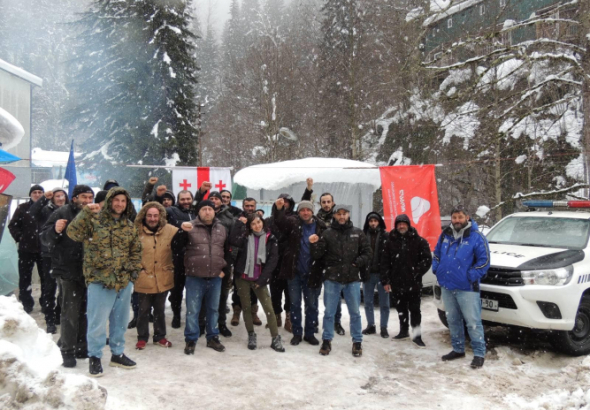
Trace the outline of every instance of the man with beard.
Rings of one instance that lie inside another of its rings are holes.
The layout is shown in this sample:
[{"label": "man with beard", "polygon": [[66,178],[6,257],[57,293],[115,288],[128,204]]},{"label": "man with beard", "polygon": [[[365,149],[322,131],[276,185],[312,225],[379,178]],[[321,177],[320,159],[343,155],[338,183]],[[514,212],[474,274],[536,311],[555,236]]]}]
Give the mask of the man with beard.
[{"label": "man with beard", "polygon": [[[312,235],[309,239],[313,260],[323,263],[324,295],[325,312],[324,313],[322,343],[320,350],[320,355],[328,355],[332,347],[331,343],[334,333],[334,318],[337,307],[340,303],[341,294],[344,294],[350,317],[350,330],[353,344],[352,349],[352,356],[357,357],[362,356],[362,321],[360,313],[360,283],[363,278],[361,273],[370,262],[372,252],[369,242],[362,230],[353,226],[350,220],[350,208],[345,205],[338,205],[330,227],[320,236]],[[313,274],[310,278],[310,284],[316,285],[323,277]]]},{"label": "man with beard", "polygon": [[112,354],[109,366],[132,370],[137,364],[124,354],[125,340],[124,336],[129,318],[129,307],[133,285],[141,269],[142,249],[137,230],[129,218],[130,210],[133,206],[129,195],[125,189],[118,187],[110,188],[102,208],[97,204],[88,204],[68,226],[67,233],[70,238],[84,244],[84,275],[88,290],[87,310],[88,324],[87,339],[88,343],[89,369],[90,376],[99,377],[103,374],[101,361],[103,349],[107,339],[107,320],[109,323],[109,346]]},{"label": "man with beard", "polygon": [[381,264],[381,282],[386,292],[392,292],[400,323],[400,333],[392,339],[399,340],[409,338],[409,323],[412,328],[412,341],[419,347],[425,347],[421,337],[421,316],[420,305],[421,301],[422,279],[429,269],[432,263],[432,258],[428,242],[420,236],[415,228],[411,226],[409,216],[402,214],[396,217],[393,230],[389,234],[385,247]]},{"label": "man with beard", "polygon": [[41,238],[52,258],[52,268],[51,275],[57,279],[60,288],[61,322],[60,338],[58,342],[62,355],[64,367],[76,367],[76,358],[87,358],[87,350],[86,334],[87,328],[86,310],[87,306],[87,292],[83,272],[83,245],[72,240],[66,233],[66,228],[85,206],[92,203],[94,196],[93,190],[85,185],[75,185],[73,192],[73,196],[70,203],[61,207],[52,213],[43,227]]},{"label": "man with beard", "polygon": [[[321,194],[319,201],[321,207],[317,214],[317,218],[323,222],[328,228],[331,224],[333,219],[335,207],[336,205],[332,194],[326,192]],[[335,320],[334,329],[338,335],[345,335],[345,331],[341,324],[342,310],[341,303],[338,304],[334,319]],[[310,201],[313,190],[313,178],[307,178],[307,187],[302,198],[302,200]]]},{"label": "man with beard", "polygon": [[236,218],[240,216],[242,212],[242,210],[232,205],[231,206],[232,194],[230,191],[226,190],[221,190],[220,193],[222,200],[223,204],[227,206],[232,214]]},{"label": "man with beard", "polygon": [[[184,271],[184,254],[180,249],[179,252],[174,254],[174,288],[170,291],[169,299],[173,313],[172,328],[180,328],[181,324],[181,310],[186,277]],[[195,219],[196,215],[192,209],[193,195],[188,189],[178,192],[176,205],[166,208],[168,223],[180,228],[182,223],[191,221]]]},{"label": "man with beard", "polygon": [[[43,278],[42,294],[41,298],[42,304],[42,311],[44,314],[47,327],[47,333],[54,334],[57,332],[56,324],[60,323],[59,317],[61,310],[59,300],[56,306],[56,297],[57,283],[56,279],[51,276],[51,254],[45,244],[41,240],[42,271],[38,271]],[[43,197],[33,203],[30,209],[31,215],[37,220],[40,231],[53,212],[64,205],[69,203],[67,193],[63,188],[54,188],[53,190],[45,192]]]},{"label": "man with beard", "polygon": [[[31,287],[33,270],[36,263],[40,277],[42,290],[45,288],[41,252],[39,233],[41,226],[30,211],[33,204],[42,198],[45,190],[39,185],[35,185],[30,188],[29,192],[30,200],[18,206],[14,213],[8,226],[8,228],[14,240],[18,244],[19,292],[19,298],[26,313],[31,313],[34,306]],[[44,304],[41,296],[39,301],[41,306]]]},{"label": "man with beard", "polygon": [[469,214],[464,206],[458,204],[451,213],[451,225],[442,232],[434,252],[432,269],[441,287],[442,297],[451,336],[452,351],[442,357],[443,362],[465,357],[465,344],[464,323],[469,334],[474,355],[471,365],[472,369],[483,367],[486,350],[484,334],[481,317],[480,279],[487,273],[490,265],[490,254],[487,240],[479,231],[476,223],[470,219]]}]

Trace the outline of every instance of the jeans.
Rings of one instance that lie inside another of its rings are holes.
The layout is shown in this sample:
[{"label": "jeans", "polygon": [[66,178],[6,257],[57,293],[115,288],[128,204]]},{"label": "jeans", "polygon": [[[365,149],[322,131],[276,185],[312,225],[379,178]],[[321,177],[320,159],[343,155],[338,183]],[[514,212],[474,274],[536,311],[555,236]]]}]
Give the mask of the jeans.
[{"label": "jeans", "polygon": [[350,316],[350,331],[353,343],[358,342],[362,342],[362,321],[360,311],[360,282],[354,282],[346,284],[342,284],[334,281],[326,280],[324,283],[324,299],[325,309],[323,323],[323,332],[322,339],[331,341],[334,336],[334,331],[335,315],[340,299],[341,292],[343,292]]},{"label": "jeans", "polygon": [[107,319],[109,323],[109,346],[113,355],[120,355],[124,352],[125,342],[125,333],[129,321],[130,309],[130,302],[133,286],[131,282],[124,288],[118,291],[105,288],[102,283],[96,283],[88,284],[88,302],[87,306],[88,326],[87,338],[88,342],[88,357],[102,358],[102,350],[106,344],[107,334],[106,335]]},{"label": "jeans", "polygon": [[[304,274],[296,273],[294,279],[288,281],[288,290],[291,304],[290,315],[292,326],[293,335],[298,336],[304,335],[306,337],[314,336],[315,327],[318,322],[318,304],[319,296],[321,292],[321,288],[316,289],[308,288],[307,283],[309,278],[309,274]],[[302,294],[305,305],[305,333],[302,325]]]},{"label": "jeans", "polygon": [[32,296],[32,278],[34,266],[36,263],[40,279],[42,291],[41,297],[39,301],[41,306],[44,307],[43,297],[45,285],[43,271],[43,260],[40,253],[33,253],[22,251],[18,251],[19,258],[18,262],[19,276],[19,299],[21,302],[25,311],[29,313],[33,310],[34,304],[34,300]]},{"label": "jeans", "polygon": [[372,273],[370,276],[368,281],[363,283],[363,287],[365,306],[365,312],[368,326],[375,326],[373,296],[375,287],[377,286],[379,295],[380,317],[380,327],[387,329],[390,310],[390,300],[389,295],[385,290],[380,281],[380,277],[379,273]]},{"label": "jeans", "polygon": [[153,338],[153,342],[157,342],[166,337],[165,310],[165,302],[168,291],[154,294],[134,293],[138,295],[138,313],[137,322],[138,340],[148,341],[149,337],[149,316],[153,308],[153,327],[154,331]]},{"label": "jeans", "polygon": [[217,337],[219,333],[218,320],[218,312],[222,281],[221,277],[209,278],[204,278],[187,276],[185,284],[186,292],[186,325],[184,333],[186,342],[196,342],[200,335],[199,318],[199,314],[204,301],[204,308],[206,309],[207,333],[207,339]]},{"label": "jeans", "polygon": [[453,350],[458,353],[464,353],[465,349],[465,345],[464,322],[465,322],[471,341],[471,345],[475,356],[484,357],[486,352],[486,347],[483,327],[481,317],[481,298],[479,292],[456,290],[449,290],[441,287],[442,293],[442,299],[445,306],[446,316],[450,331]]}]

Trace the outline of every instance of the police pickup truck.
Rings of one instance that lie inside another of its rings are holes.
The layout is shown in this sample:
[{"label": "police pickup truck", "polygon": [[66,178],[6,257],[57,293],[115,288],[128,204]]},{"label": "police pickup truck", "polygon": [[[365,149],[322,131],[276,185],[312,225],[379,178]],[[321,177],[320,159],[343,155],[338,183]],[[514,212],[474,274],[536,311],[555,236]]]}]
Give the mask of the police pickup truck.
[{"label": "police pickup truck", "polygon": [[[574,356],[590,354],[590,247],[589,243],[590,223],[590,201],[522,201],[531,211],[512,214],[499,221],[487,234],[491,257],[491,267],[481,283],[482,318],[485,324],[523,327],[550,331],[550,340],[555,349]],[[441,322],[447,326],[440,286],[436,283],[434,287],[435,302]]]}]

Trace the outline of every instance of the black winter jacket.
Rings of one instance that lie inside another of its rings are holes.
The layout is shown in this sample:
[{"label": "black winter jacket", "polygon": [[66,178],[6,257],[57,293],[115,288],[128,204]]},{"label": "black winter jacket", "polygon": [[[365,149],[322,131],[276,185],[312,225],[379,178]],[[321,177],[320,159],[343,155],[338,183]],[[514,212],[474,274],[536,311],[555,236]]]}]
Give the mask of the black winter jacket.
[{"label": "black winter jacket", "polygon": [[191,209],[185,210],[181,208],[177,205],[173,205],[173,206],[166,208],[167,216],[168,223],[172,224],[178,228],[180,228],[183,222],[189,222],[195,219],[197,215]]},{"label": "black winter jacket", "polygon": [[[295,276],[297,272],[297,265],[299,256],[301,241],[303,221],[298,216],[294,215],[289,217],[285,216],[285,209],[277,210],[275,217],[275,223],[281,233],[287,237],[287,246],[282,256],[282,260],[280,270],[279,279],[283,279],[292,280]],[[322,264],[318,261],[312,261],[311,276],[315,277],[319,276],[321,278],[322,272]],[[326,225],[314,216],[316,224],[316,234],[320,236],[326,229]],[[321,287],[321,279],[319,284]]]},{"label": "black winter jacket", "polygon": [[[34,202],[30,208],[30,213],[34,216],[38,223],[39,229],[39,234],[41,234],[42,229],[52,213],[56,211],[58,208],[53,201],[48,199],[43,195],[38,201]],[[41,253],[43,257],[52,257],[46,245],[45,245],[42,240],[40,241],[41,247]],[[65,205],[70,204],[66,192],[66,203]]]},{"label": "black winter jacket", "polygon": [[432,257],[429,244],[424,238],[420,237],[416,229],[409,225],[408,219],[409,230],[405,235],[401,235],[396,229],[392,230],[389,235],[385,247],[381,264],[381,283],[384,285],[391,285],[393,292],[398,291],[404,292],[417,291],[421,291],[423,275],[427,273],[432,263]]},{"label": "black winter jacket", "polygon": [[15,211],[9,224],[8,228],[14,240],[19,244],[18,249],[19,252],[37,253],[41,253],[41,246],[39,236],[40,226],[36,217],[29,211],[34,202],[30,200],[19,205]]},{"label": "black winter jacket", "polygon": [[[276,204],[273,204],[271,216],[265,219],[265,227],[271,230],[272,234],[277,238],[279,248],[279,252],[280,258],[284,254],[288,246],[288,235],[280,230],[275,221],[277,211]],[[287,194],[281,194],[278,198],[282,198],[290,203],[289,210],[285,210],[284,213],[285,217],[297,216],[294,210],[295,206],[295,202],[291,196]]]},{"label": "black winter jacket", "polygon": [[[364,277],[367,281],[372,273],[380,274],[381,270],[381,261],[383,256],[388,234],[386,230],[386,225],[381,215],[375,212],[370,212],[366,218],[363,230],[371,246],[371,259],[369,264],[364,269]],[[369,225],[369,218],[377,218],[379,222],[379,227],[375,230],[371,229]],[[376,245],[373,247],[373,243]]]},{"label": "black winter jacket", "polygon": [[[334,219],[330,227],[322,235],[319,241],[311,245],[311,253],[314,260],[322,262],[324,269],[324,280],[329,280],[344,284],[350,283],[364,279],[361,274],[369,263],[372,254],[370,244],[367,238],[361,229],[354,227],[351,221],[341,225]],[[321,282],[321,278],[314,277],[310,279],[309,287],[316,287],[318,280]]]},{"label": "black winter jacket", "polygon": [[[278,241],[271,233],[268,237],[265,235],[259,239],[266,240],[266,262],[263,266],[261,274],[256,283],[261,287],[266,286],[271,280],[273,272],[277,266],[279,257],[278,248]],[[234,271],[236,275],[242,275],[245,269],[247,258],[247,252],[248,236],[246,236],[241,239],[234,267]]]},{"label": "black winter jacket", "polygon": [[80,211],[74,204],[67,204],[54,211],[45,224],[42,229],[41,238],[42,242],[47,248],[52,258],[52,267],[51,276],[55,278],[61,278],[65,280],[84,282],[83,269],[83,243],[74,241],[67,235],[67,224],[62,232],[58,234],[55,230],[55,224],[58,219],[66,219],[69,224],[77,216]]}]

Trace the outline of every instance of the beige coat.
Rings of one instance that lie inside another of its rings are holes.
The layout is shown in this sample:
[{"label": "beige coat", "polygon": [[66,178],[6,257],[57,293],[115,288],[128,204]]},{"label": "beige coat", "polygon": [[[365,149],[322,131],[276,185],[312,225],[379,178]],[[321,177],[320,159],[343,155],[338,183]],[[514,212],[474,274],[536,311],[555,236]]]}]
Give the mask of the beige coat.
[{"label": "beige coat", "polygon": [[[174,287],[174,269],[171,242],[173,238],[178,231],[178,228],[166,223],[166,212],[163,206],[156,202],[149,202],[140,210],[135,221],[139,234],[139,238],[142,245],[142,258],[141,262],[142,268],[138,278],[135,283],[135,291],[139,293],[151,294],[162,293]],[[158,230],[154,233],[145,226],[143,222],[148,209],[154,207],[158,208],[160,215],[160,221]]]}]

